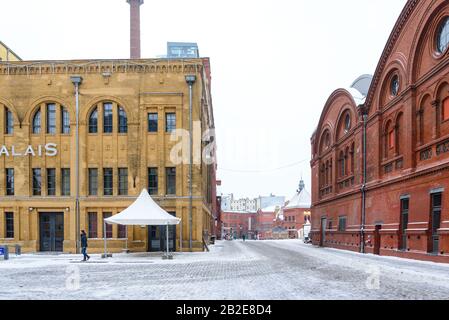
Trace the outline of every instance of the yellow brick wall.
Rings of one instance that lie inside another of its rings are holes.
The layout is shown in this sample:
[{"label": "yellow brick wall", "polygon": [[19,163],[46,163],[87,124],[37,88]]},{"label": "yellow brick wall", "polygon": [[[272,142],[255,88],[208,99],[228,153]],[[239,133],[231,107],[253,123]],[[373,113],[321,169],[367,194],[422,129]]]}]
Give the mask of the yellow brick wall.
[{"label": "yellow brick wall", "polygon": [[[39,213],[64,212],[64,252],[75,252],[76,226],[75,222],[76,166],[76,129],[74,85],[69,81],[72,75],[80,75],[84,78],[80,90],[80,125],[79,129],[80,145],[80,226],[87,231],[87,212],[96,212],[100,218],[103,212],[118,213],[132,203],[143,188],[147,188],[147,167],[159,168],[159,194],[153,198],[168,211],[176,211],[177,216],[182,218],[182,225],[177,227],[177,247],[179,251],[181,227],[184,252],[189,248],[189,189],[188,178],[189,166],[185,164],[172,164],[169,153],[176,142],[170,142],[170,134],[165,133],[165,112],[176,112],[177,128],[189,129],[189,93],[185,78],[186,74],[196,74],[198,80],[194,87],[193,106],[193,120],[202,122],[203,129],[209,126],[201,116],[205,85],[201,58],[187,61],[141,60],[133,62],[128,60],[110,61],[20,62],[14,64],[15,68],[0,67],[0,145],[14,146],[19,153],[29,145],[36,146],[54,142],[59,150],[56,157],[40,156],[12,157],[0,156],[0,243],[21,243],[25,252],[39,251]],[[205,187],[207,171],[194,166],[193,183],[193,246],[197,252],[202,250],[202,234],[210,231],[210,205],[206,200]],[[133,251],[147,251],[147,228],[136,226],[128,228],[128,247]],[[57,135],[46,134],[46,122],[45,111],[47,103],[56,103]],[[113,102],[113,132],[109,134],[102,133],[103,123],[102,111],[103,102]],[[103,181],[102,168],[114,168],[114,197],[103,196]],[[165,167],[176,167],[176,196],[165,196]],[[56,168],[56,197],[46,195],[45,168]],[[61,168],[71,168],[71,197],[61,197]],[[128,168],[128,196],[118,196],[118,181],[117,168]],[[32,196],[32,168],[42,168],[42,197]],[[15,239],[4,239],[5,223],[4,212],[15,212]],[[15,168],[15,197],[6,197],[5,182],[5,168]],[[98,196],[88,196],[88,168],[98,168]],[[128,120],[128,134],[118,133],[117,105],[125,108]],[[157,112],[159,116],[159,133],[147,133],[147,112]],[[61,134],[61,106],[67,108],[70,114],[71,134]],[[94,107],[98,107],[98,134],[88,133],[88,118]],[[12,111],[14,116],[14,134],[5,135],[5,109]],[[41,134],[32,134],[32,119],[37,109],[41,109]],[[115,239],[109,241],[110,251],[119,252],[125,247],[126,241]],[[102,252],[103,240],[89,240],[90,252]],[[102,238],[102,224],[99,219],[98,234]],[[114,236],[118,228],[114,226]]]}]

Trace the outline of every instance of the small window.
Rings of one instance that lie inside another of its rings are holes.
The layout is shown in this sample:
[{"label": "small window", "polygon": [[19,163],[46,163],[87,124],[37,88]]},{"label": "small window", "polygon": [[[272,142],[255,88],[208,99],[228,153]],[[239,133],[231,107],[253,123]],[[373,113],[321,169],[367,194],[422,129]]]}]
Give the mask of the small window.
[{"label": "small window", "polygon": [[14,169],[10,168],[7,168],[6,171],[6,195],[9,196],[14,196],[15,192],[14,189]]},{"label": "small window", "polygon": [[33,118],[33,134],[40,134],[41,132],[41,113],[40,108],[35,114]]},{"label": "small window", "polygon": [[119,195],[128,195],[128,169],[126,168],[120,168],[118,169],[119,177],[119,189],[118,191]]},{"label": "small window", "polygon": [[98,131],[98,110],[96,107],[91,113],[89,119],[89,133],[97,133]]},{"label": "small window", "polygon": [[56,194],[56,170],[52,168],[53,169],[47,169],[47,195],[50,196],[55,196]]},{"label": "small window", "polygon": [[170,133],[176,129],[176,114],[174,113],[166,113],[166,132],[169,133]]},{"label": "small window", "polygon": [[121,108],[119,105],[118,109],[119,121],[119,133],[126,133],[128,132],[127,121],[127,116],[125,111],[122,106]]},{"label": "small window", "polygon": [[158,114],[156,113],[149,113],[148,116],[148,132],[154,133],[158,131]]},{"label": "small window", "polygon": [[5,109],[5,134],[13,134],[14,125],[14,121],[12,112],[7,109]]},{"label": "small window", "polygon": [[150,195],[157,195],[158,193],[158,168],[149,168],[148,171],[148,191]]},{"label": "small window", "polygon": [[61,169],[61,195],[64,196],[70,196],[70,169],[68,168],[63,168],[65,169]]},{"label": "small window", "polygon": [[70,116],[68,110],[64,107],[62,107],[61,110],[61,122],[62,124],[61,129],[61,133],[64,134],[69,134],[70,132]]},{"label": "small window", "polygon": [[339,217],[339,223],[338,228],[339,232],[342,232],[346,231],[346,223],[347,217]]},{"label": "small window", "polygon": [[33,195],[36,196],[41,196],[41,182],[42,184],[41,169],[39,168],[35,169],[32,169],[33,177]]},{"label": "small window", "polygon": [[47,134],[56,134],[56,105],[54,104],[47,104],[47,128]]},{"label": "small window", "polygon": [[113,131],[113,110],[112,103],[104,103],[103,108],[103,130],[104,128],[103,132],[106,133],[112,133]]},{"label": "small window", "polygon": [[118,225],[118,238],[121,239],[126,239],[127,237],[127,226],[125,225]]},{"label": "small window", "polygon": [[443,102],[443,121],[445,121],[449,120],[449,98],[446,98]]},{"label": "small window", "polygon": [[104,171],[104,195],[107,196],[112,196],[113,194],[113,169],[111,168],[105,168]]},{"label": "small window", "polygon": [[97,213],[95,212],[89,212],[88,215],[88,237],[92,239],[98,238],[98,226]]},{"label": "small window", "polygon": [[89,195],[92,196],[96,196],[98,193],[98,169],[90,168],[89,170],[88,168],[89,180]]},{"label": "small window", "polygon": [[398,95],[400,87],[399,77],[398,75],[394,75],[392,78],[391,83],[391,94],[394,98],[395,97]]},{"label": "small window", "polygon": [[5,228],[6,234],[5,234],[7,239],[13,239],[14,237],[14,214],[12,213],[5,212]]},{"label": "small window", "polygon": [[176,195],[176,168],[166,168],[166,194],[169,195]]},{"label": "small window", "polygon": [[438,30],[437,35],[437,51],[441,54],[445,52],[449,46],[449,17],[446,17],[441,24]]}]

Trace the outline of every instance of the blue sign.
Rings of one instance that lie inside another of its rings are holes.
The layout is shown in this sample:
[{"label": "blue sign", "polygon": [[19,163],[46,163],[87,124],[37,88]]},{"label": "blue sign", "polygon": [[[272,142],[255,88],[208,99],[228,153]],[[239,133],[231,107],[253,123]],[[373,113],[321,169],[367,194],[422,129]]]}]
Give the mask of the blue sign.
[{"label": "blue sign", "polygon": [[0,255],[5,255],[5,248],[4,247],[0,247]]}]

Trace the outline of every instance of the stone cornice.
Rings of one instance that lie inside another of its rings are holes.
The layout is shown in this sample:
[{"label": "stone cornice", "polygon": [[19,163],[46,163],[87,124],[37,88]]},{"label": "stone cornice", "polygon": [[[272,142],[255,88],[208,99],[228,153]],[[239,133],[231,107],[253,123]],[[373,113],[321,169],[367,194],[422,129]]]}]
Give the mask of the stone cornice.
[{"label": "stone cornice", "polygon": [[176,60],[166,59],[143,59],[141,60],[78,60],[56,61],[31,61],[9,62],[0,62],[0,76],[5,75],[33,75],[56,74],[81,74],[128,73],[159,73],[163,74],[170,73],[201,73],[203,66],[203,59],[197,59]]}]

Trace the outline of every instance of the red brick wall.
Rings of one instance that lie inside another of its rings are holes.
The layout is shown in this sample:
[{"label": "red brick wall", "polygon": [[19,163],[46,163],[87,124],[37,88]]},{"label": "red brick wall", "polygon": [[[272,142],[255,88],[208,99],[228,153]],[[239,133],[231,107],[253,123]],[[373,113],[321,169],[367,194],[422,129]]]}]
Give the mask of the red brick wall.
[{"label": "red brick wall", "polygon": [[[449,2],[441,0],[432,2],[410,0],[398,20],[378,65],[364,108],[368,113],[367,130],[367,149],[366,222],[365,226],[366,252],[374,253],[375,225],[381,226],[379,233],[380,254],[449,262],[449,121],[442,121],[442,103],[449,95],[449,58],[447,54],[439,56],[435,53],[435,35],[442,18],[449,15]],[[325,105],[316,133],[312,136],[312,236],[314,244],[321,244],[323,232],[321,225],[321,218],[333,221],[332,227],[326,226],[324,246],[360,251],[361,228],[363,167],[362,138],[362,118],[349,94],[343,90],[336,90]],[[428,255],[431,229],[431,189],[444,188],[440,232],[439,256]],[[340,150],[351,141],[355,142],[356,163],[353,181],[342,183],[345,177],[339,178],[338,157]],[[404,195],[410,196],[409,225],[407,232],[407,247],[404,252],[399,250],[401,199]],[[347,135],[341,135],[340,116],[349,105],[357,118],[356,124]],[[328,186],[323,186],[320,169],[328,159],[332,159],[332,180]],[[399,94],[395,98],[391,93],[391,79],[396,74],[400,80]],[[321,148],[323,134],[327,129],[332,135],[331,144],[328,149]],[[338,231],[338,217],[347,216],[347,231]],[[390,149],[388,145],[388,133],[394,131],[395,147]]]}]

